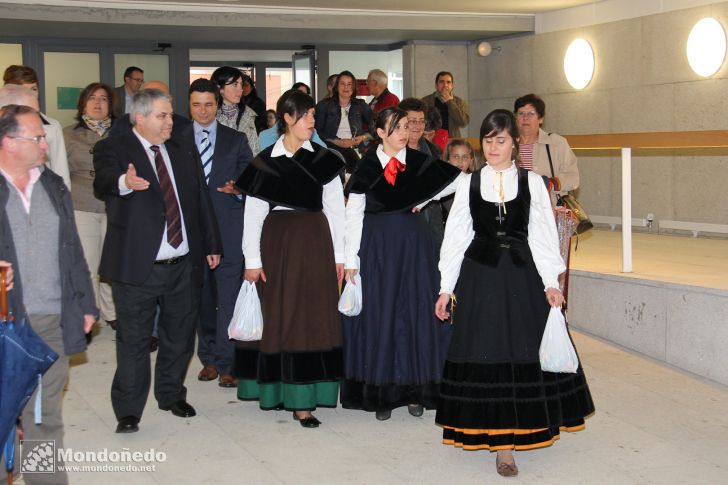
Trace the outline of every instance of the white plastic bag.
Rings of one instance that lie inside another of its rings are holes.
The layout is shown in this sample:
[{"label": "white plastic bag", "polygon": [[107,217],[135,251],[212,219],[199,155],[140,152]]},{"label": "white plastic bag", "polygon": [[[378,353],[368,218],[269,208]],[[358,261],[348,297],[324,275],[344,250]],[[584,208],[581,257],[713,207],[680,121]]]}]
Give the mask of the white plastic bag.
[{"label": "white plastic bag", "polygon": [[560,307],[557,308],[551,307],[550,311],[542,339],[539,352],[541,367],[543,371],[559,373],[576,373],[579,364],[577,355],[568,334],[564,317]]},{"label": "white plastic bag", "polygon": [[362,309],[362,302],[363,298],[362,293],[362,283],[360,274],[358,271],[352,282],[347,282],[347,283],[340,297],[338,305],[338,310],[343,314],[347,316],[355,316],[359,315]]},{"label": "white plastic bag", "polygon": [[228,328],[228,334],[231,339],[242,341],[253,341],[261,339],[263,330],[263,321],[260,303],[255,284],[248,281],[244,281],[239,292],[234,310],[233,316]]}]

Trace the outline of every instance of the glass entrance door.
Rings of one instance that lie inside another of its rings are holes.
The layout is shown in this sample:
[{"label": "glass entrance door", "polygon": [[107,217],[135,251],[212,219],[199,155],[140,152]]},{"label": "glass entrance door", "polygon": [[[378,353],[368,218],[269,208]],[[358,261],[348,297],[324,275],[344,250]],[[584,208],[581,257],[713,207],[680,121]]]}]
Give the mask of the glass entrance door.
[{"label": "glass entrance door", "polygon": [[303,82],[309,86],[311,90],[311,96],[316,100],[316,85],[315,80],[316,68],[315,51],[313,50],[296,53],[292,55],[294,83],[299,82]]}]

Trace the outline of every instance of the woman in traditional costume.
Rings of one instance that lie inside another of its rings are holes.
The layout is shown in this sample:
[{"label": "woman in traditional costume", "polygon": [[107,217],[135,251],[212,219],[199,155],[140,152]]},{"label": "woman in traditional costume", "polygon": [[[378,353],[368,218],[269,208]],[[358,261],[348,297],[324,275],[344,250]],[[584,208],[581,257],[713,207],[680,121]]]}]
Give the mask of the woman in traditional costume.
[{"label": "woman in traditional costume", "polygon": [[243,241],[246,280],[257,283],[264,325],[261,342],[238,342],[236,352],[236,375],[239,379],[238,396],[240,400],[259,400],[262,410],[283,409],[294,411],[293,417],[304,427],[316,428],[321,422],[310,413],[317,407],[336,407],[342,368],[342,352],[341,319],[337,309],[338,283],[343,277],[344,211],[343,188],[339,177],[345,166],[340,156],[310,141],[314,128],[314,100],[300,91],[288,91],[279,100],[277,106],[281,136],[274,145],[262,151],[240,177],[236,185],[246,196]]},{"label": "woman in traditional costume", "polygon": [[417,209],[439,194],[456,179],[460,171],[452,165],[407,147],[409,133],[405,111],[392,106],[379,112],[375,130],[382,143],[375,149],[369,150],[349,180],[345,190],[348,200],[346,211],[346,264],[347,282],[360,270],[362,280],[363,308],[358,316],[344,318],[344,378],[341,389],[342,407],[376,412],[377,420],[387,420],[395,408],[408,405],[410,414],[421,417],[424,408],[435,409],[441,375],[450,335],[450,325],[439,322],[432,313],[432,302],[437,298],[437,255],[431,232],[424,218]]},{"label": "woman in traditional costume", "polygon": [[581,366],[575,374],[543,372],[540,366],[539,349],[550,307],[560,307],[564,298],[559,289],[558,276],[565,268],[560,252],[556,227],[548,192],[542,178],[535,173],[518,168],[518,130],[513,114],[506,110],[495,110],[484,119],[480,131],[481,143],[487,166],[463,179],[459,186],[447,222],[440,260],[441,290],[434,311],[442,321],[451,316],[447,309],[451,299],[456,302],[452,312],[453,336],[444,369],[436,421],[443,429],[444,443],[470,450],[497,451],[496,466],[499,474],[512,477],[518,473],[512,450],[527,450],[547,446],[559,438],[559,430],[576,431],[584,428],[584,419],[595,410]]}]

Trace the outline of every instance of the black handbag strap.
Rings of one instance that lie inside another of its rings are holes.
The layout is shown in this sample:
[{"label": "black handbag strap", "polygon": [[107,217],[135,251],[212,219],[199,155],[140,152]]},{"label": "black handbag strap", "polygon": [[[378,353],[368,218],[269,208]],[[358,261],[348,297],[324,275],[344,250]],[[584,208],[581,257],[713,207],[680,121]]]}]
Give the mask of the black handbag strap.
[{"label": "black handbag strap", "polygon": [[[552,174],[552,178],[555,178],[555,174],[552,161],[549,144],[545,144],[545,146],[549,162],[550,168]],[[561,202],[561,195],[557,193],[555,193],[557,201]],[[551,135],[551,133],[548,134]],[[548,183],[547,186],[548,188]]]},{"label": "black handbag strap", "polygon": [[[552,174],[552,178],[555,178],[555,174],[553,166],[552,159],[550,151],[550,147],[549,144],[545,144],[545,146],[549,162],[550,168]],[[551,135],[551,133],[548,134]]]}]

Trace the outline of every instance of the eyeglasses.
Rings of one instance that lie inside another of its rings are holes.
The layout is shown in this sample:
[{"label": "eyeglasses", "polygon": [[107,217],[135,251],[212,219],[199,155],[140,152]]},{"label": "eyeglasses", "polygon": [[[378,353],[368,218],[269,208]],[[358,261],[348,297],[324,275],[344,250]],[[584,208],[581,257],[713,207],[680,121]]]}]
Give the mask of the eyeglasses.
[{"label": "eyeglasses", "polygon": [[37,144],[40,144],[42,140],[43,141],[47,142],[47,139],[45,134],[41,135],[38,135],[33,137],[13,136],[8,136],[8,138],[25,140],[27,141],[31,141]]},{"label": "eyeglasses", "polygon": [[131,79],[136,82],[139,83],[144,83],[144,78],[134,78],[132,77]]},{"label": "eyeglasses", "polygon": [[416,119],[408,118],[408,123],[411,125],[425,125],[425,123],[426,123],[424,119]]},{"label": "eyeglasses", "polygon": [[539,114],[533,111],[525,112],[520,111],[516,113],[517,118],[518,117],[525,118],[531,118],[539,116],[537,115]]}]

